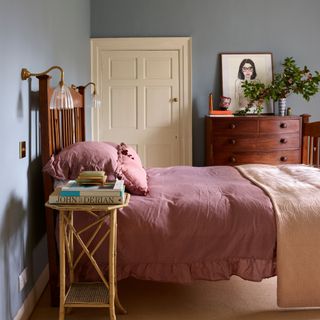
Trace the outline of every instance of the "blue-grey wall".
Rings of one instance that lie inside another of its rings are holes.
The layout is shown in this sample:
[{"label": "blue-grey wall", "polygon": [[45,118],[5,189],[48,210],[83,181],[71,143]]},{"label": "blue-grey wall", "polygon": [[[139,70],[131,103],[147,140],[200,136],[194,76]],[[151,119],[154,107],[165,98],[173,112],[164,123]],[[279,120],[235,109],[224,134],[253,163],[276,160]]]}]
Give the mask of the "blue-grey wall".
[{"label": "blue-grey wall", "polygon": [[[9,320],[14,317],[47,263],[47,255],[41,173],[41,167],[39,159],[38,111],[38,80],[34,78],[30,81],[21,81],[20,76],[21,67],[26,67],[33,72],[43,71],[53,65],[59,65],[65,69],[65,79],[67,83],[84,84],[90,80],[90,0],[0,0],[0,89],[0,166],[1,170],[0,199],[0,319]],[[29,280],[24,290],[19,293],[18,284],[18,275],[26,266],[29,271],[28,276]],[[27,141],[27,157],[19,160],[18,145],[21,140]],[[52,71],[53,83],[59,76],[59,71]]]},{"label": "blue-grey wall", "polygon": [[[0,0],[0,55],[1,69],[0,86],[1,90],[0,101],[0,166],[1,170],[0,197],[0,297],[0,319],[12,319],[47,263],[47,257],[43,206],[38,126],[37,80],[25,81],[20,80],[21,67],[26,67],[35,72],[41,71],[53,65],[61,65],[65,70],[66,83],[84,84],[89,80],[90,72],[89,40],[90,34],[90,0]],[[300,65],[306,64],[313,70],[320,70],[320,44],[318,40],[320,29],[320,0],[180,0],[91,0],[91,37],[191,36],[193,40],[193,123],[194,165],[202,165],[204,158],[204,116],[207,112],[207,95],[213,89],[216,103],[221,89],[219,56],[220,52],[273,52],[275,71],[279,71],[281,61],[287,56],[293,56]],[[320,120],[320,94],[307,103],[299,97],[291,96],[288,101],[296,113],[311,113],[314,119]],[[21,294],[18,289],[18,275],[27,266],[29,270],[29,282]],[[18,159],[18,143],[23,140],[27,141],[27,158]],[[53,81],[57,81],[58,73],[53,72]]]},{"label": "blue-grey wall", "polygon": [[[204,117],[207,112],[207,97],[209,92],[213,90],[216,104],[221,90],[219,52],[273,52],[275,72],[280,72],[280,64],[286,56],[293,56],[299,65],[307,65],[313,70],[320,70],[320,43],[319,39],[320,29],[320,0],[183,0],[91,0],[91,37],[98,37],[191,36],[193,44],[192,48],[193,62],[193,159],[194,165],[202,165],[204,161]],[[307,103],[301,97],[289,96],[288,103],[293,109],[295,114],[306,113],[311,113],[314,119],[320,119],[320,94]]]}]

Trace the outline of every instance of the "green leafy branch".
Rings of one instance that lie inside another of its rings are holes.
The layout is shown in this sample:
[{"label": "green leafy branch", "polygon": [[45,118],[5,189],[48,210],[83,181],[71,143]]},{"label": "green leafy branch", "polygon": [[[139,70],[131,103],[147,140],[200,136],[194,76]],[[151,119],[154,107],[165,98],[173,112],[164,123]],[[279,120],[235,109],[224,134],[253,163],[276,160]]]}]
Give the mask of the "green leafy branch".
[{"label": "green leafy branch", "polygon": [[252,106],[256,106],[256,113],[261,113],[263,102],[271,99],[277,101],[282,98],[286,98],[290,93],[300,94],[307,101],[319,91],[320,75],[318,71],[315,71],[313,75],[307,66],[301,68],[297,66],[295,60],[291,57],[287,57],[282,64],[284,72],[275,74],[272,82],[268,86],[260,82],[252,82],[246,81],[241,85],[244,90],[244,94],[249,100],[249,104],[244,110],[240,110],[238,113],[246,114]]}]

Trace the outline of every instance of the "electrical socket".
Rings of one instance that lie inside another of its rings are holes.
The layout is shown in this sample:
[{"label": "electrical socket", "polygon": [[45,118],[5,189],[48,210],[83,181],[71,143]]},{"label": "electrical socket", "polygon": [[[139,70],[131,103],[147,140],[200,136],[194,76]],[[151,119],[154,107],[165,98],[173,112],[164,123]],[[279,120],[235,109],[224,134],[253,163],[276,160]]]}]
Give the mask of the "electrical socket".
[{"label": "electrical socket", "polygon": [[20,141],[19,144],[19,158],[21,159],[26,157],[26,141]]},{"label": "electrical socket", "polygon": [[21,292],[24,288],[28,280],[28,271],[27,266],[21,273],[19,276],[19,289]]}]

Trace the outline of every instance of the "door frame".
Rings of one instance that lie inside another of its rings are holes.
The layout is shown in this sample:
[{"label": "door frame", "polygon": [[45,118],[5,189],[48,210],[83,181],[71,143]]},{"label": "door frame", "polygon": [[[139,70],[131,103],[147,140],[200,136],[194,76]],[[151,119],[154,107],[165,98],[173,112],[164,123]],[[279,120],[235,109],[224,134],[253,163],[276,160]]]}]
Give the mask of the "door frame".
[{"label": "door frame", "polygon": [[[91,38],[90,42],[91,50],[91,79],[96,85],[97,92],[100,92],[101,77],[101,62],[100,58],[103,51],[122,50],[171,50],[178,51],[179,61],[180,98],[179,96],[180,104],[179,135],[181,161],[181,165],[192,165],[192,55],[192,37],[144,37],[142,38]],[[93,124],[91,130],[91,136],[93,136]]]}]

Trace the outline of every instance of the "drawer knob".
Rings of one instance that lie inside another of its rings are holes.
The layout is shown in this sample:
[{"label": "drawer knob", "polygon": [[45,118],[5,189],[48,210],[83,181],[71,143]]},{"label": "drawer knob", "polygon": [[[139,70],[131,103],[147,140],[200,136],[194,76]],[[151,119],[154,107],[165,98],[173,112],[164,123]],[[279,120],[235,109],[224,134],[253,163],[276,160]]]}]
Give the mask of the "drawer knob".
[{"label": "drawer knob", "polygon": [[231,125],[230,123],[230,128],[233,129],[237,128],[236,127],[236,124],[232,123]]},{"label": "drawer knob", "polygon": [[287,124],[285,123],[281,123],[280,126],[280,128],[287,128]]},{"label": "drawer knob", "polygon": [[283,156],[279,159],[283,162],[285,162],[289,159],[288,158],[287,156]]},{"label": "drawer knob", "polygon": [[236,140],[234,139],[230,139],[230,144],[234,144],[232,145],[236,144]]},{"label": "drawer knob", "polygon": [[229,161],[233,163],[237,162],[236,161],[236,159],[233,155],[232,157],[230,157]]},{"label": "drawer knob", "polygon": [[285,138],[281,138],[280,141],[280,143],[285,144],[289,141]]}]

